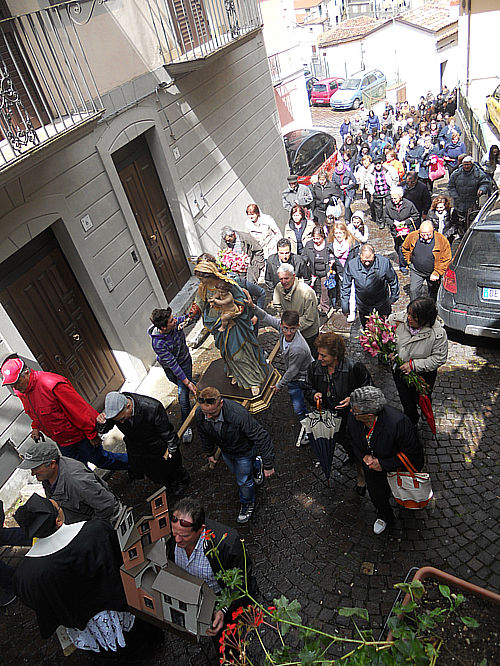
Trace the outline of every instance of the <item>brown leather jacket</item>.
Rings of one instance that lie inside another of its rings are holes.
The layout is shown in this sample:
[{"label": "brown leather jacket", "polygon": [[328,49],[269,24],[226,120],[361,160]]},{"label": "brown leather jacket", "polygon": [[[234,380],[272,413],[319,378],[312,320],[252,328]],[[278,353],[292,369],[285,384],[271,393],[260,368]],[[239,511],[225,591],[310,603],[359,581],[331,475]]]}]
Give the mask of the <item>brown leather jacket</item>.
[{"label": "brown leather jacket", "polygon": [[[451,248],[449,242],[443,235],[438,232],[434,232],[434,240],[435,242],[433,251],[434,257],[434,269],[433,273],[442,276],[447,269],[452,259]],[[410,263],[414,248],[419,239],[419,231],[417,230],[408,234],[402,246],[402,252],[407,262]]]}]

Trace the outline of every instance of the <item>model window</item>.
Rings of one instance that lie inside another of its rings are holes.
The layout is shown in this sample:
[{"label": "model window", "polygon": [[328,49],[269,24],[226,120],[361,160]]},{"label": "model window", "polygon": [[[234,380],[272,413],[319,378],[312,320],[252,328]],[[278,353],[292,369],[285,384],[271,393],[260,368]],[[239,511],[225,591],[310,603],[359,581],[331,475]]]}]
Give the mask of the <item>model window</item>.
[{"label": "model window", "polygon": [[163,599],[166,604],[170,605],[172,604],[172,600],[170,596],[165,594],[163,594]]},{"label": "model window", "polygon": [[133,524],[133,516],[131,512],[128,517],[128,525],[130,528]]},{"label": "model window", "polygon": [[142,522],[140,529],[141,527],[141,533],[146,533],[150,530],[150,526],[148,521],[147,521],[143,523]]},{"label": "model window", "polygon": [[143,597],[145,607],[154,610],[154,600],[146,596]]},{"label": "model window", "polygon": [[126,532],[127,530],[127,522],[125,519],[121,524],[120,529],[122,537]]},{"label": "model window", "polygon": [[172,608],[170,610],[172,623],[173,623],[183,628],[185,628],[185,617],[183,613]]},{"label": "model window", "polygon": [[179,609],[183,611],[187,611],[187,604],[185,602],[181,601],[179,601]]},{"label": "model window", "polygon": [[167,526],[167,522],[166,517],[162,517],[161,519],[160,517],[158,524],[160,529],[162,529],[166,527]]},{"label": "model window", "polygon": [[128,551],[129,558],[130,560],[134,559],[138,557],[137,549],[135,548],[133,548]]},{"label": "model window", "polygon": [[160,497],[155,500],[155,508],[160,508],[162,505],[163,507],[163,497]]}]

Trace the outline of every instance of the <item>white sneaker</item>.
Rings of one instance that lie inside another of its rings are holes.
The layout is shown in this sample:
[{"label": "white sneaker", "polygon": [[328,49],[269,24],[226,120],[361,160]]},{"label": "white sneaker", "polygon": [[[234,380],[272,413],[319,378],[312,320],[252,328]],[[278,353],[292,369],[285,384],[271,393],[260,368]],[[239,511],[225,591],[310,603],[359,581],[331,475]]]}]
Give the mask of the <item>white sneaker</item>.
[{"label": "white sneaker", "polygon": [[356,314],[354,313],[348,315],[347,320],[348,323],[352,323],[354,322],[356,318]]},{"label": "white sneaker", "polygon": [[193,436],[192,428],[188,427],[185,431],[182,437],[182,442],[188,444],[192,442]]},{"label": "white sneaker", "polygon": [[376,535],[380,534],[386,529],[387,525],[385,521],[381,519],[377,519],[374,524],[373,526],[373,530]]}]

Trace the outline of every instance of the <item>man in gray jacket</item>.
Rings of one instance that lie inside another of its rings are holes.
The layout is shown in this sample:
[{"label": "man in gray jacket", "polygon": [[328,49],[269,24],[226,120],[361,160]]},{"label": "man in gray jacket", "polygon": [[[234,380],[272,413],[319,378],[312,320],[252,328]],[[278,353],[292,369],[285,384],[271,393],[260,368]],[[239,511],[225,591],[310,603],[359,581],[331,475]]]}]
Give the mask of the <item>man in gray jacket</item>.
[{"label": "man in gray jacket", "polygon": [[258,318],[261,325],[273,327],[280,333],[280,348],[286,369],[281,379],[273,388],[276,393],[286,387],[290,397],[294,411],[300,420],[306,416],[306,409],[303,390],[309,367],[314,360],[309,347],[299,329],[299,312],[292,310],[286,310],[282,313],[281,320],[270,315],[259,307],[255,306],[254,311]]},{"label": "man in gray jacket", "polygon": [[30,442],[21,453],[23,459],[18,468],[31,470],[31,475],[41,482],[47,499],[54,499],[63,510],[67,524],[99,518],[108,520],[112,525],[120,512],[122,504],[109,489],[108,485],[84,464],[74,459],[61,456],[60,450],[55,443],[47,441],[41,442]]},{"label": "man in gray jacket", "polygon": [[299,205],[304,207],[309,208],[313,200],[313,196],[308,186],[303,184],[298,184],[298,177],[294,175],[287,176],[288,188],[282,192],[282,198],[283,208],[289,212],[290,212],[295,205]]}]

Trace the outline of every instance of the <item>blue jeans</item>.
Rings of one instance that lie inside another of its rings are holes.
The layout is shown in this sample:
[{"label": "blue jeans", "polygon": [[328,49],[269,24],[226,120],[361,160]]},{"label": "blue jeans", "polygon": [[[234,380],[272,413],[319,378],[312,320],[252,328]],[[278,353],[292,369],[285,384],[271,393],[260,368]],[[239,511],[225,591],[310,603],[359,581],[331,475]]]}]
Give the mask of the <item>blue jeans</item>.
[{"label": "blue jeans", "polygon": [[[181,412],[181,422],[183,423],[189,415],[191,409],[190,402],[190,391],[180,379],[173,372],[169,367],[162,366],[169,381],[177,385],[178,391],[178,400]],[[179,364],[184,373],[189,380],[192,381],[192,360],[190,356],[189,358],[184,364]]]},{"label": "blue jeans", "polygon": [[255,486],[253,476],[254,468],[256,472],[258,468],[255,463],[256,453],[254,449],[246,455],[237,456],[222,453],[222,458],[230,470],[236,477],[236,481],[239,488],[239,497],[241,505],[247,505],[255,502]]},{"label": "blue jeans", "polygon": [[304,381],[296,380],[288,383],[287,387],[288,391],[292,404],[293,409],[295,413],[300,419],[304,418],[307,410],[306,409],[304,395],[303,390],[305,383]]},{"label": "blue jeans", "polygon": [[70,445],[60,447],[62,455],[68,457],[75,459],[86,464],[90,462],[102,469],[117,470],[129,470],[128,454],[118,453],[111,452],[103,448],[101,443],[95,448],[87,438]]}]

